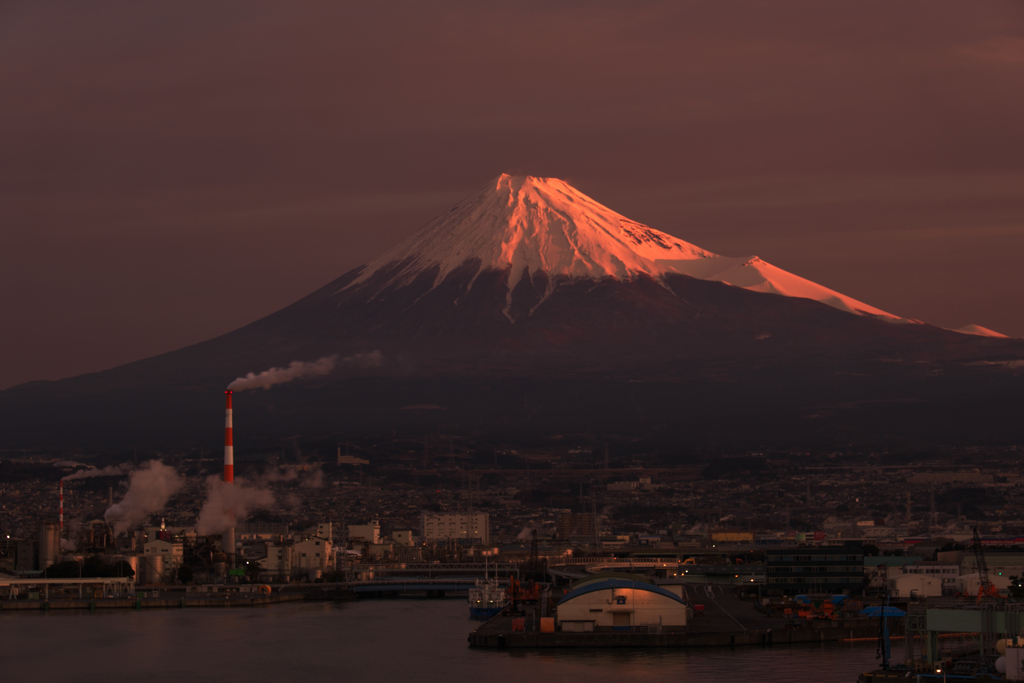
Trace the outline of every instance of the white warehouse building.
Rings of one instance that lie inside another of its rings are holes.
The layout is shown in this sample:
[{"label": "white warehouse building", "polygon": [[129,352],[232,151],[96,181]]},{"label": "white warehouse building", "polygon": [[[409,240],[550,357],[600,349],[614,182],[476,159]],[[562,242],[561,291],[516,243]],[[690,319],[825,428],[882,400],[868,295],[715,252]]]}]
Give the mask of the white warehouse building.
[{"label": "white warehouse building", "polygon": [[557,622],[561,631],[630,630],[637,626],[686,627],[689,607],[680,596],[666,589],[639,578],[635,579],[611,578],[582,582],[562,597],[557,606]]}]

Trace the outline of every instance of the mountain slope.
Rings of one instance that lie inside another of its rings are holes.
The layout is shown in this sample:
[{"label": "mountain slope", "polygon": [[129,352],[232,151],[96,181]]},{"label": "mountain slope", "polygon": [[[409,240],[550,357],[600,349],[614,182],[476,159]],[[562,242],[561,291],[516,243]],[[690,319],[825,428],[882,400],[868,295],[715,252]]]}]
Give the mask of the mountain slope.
[{"label": "mountain slope", "polygon": [[848,312],[875,316],[892,321],[911,322],[779,269],[755,256],[735,258],[723,257],[629,219],[604,206],[559,179],[502,175],[446,213],[433,220],[416,234],[372,261],[346,287],[360,287],[385,269],[393,272],[382,286],[407,285],[425,271],[436,267],[435,285],[466,264],[474,262],[477,274],[485,270],[509,271],[505,314],[511,306],[511,296],[521,278],[543,271],[549,281],[542,300],[563,280],[615,278],[623,281],[645,275],[657,280],[672,273],[721,282],[750,290],[816,300]]},{"label": "mountain slope", "polygon": [[[334,371],[244,395],[249,432],[269,436],[435,429],[437,420],[476,425],[478,429],[545,432],[613,430],[678,439],[679,420],[686,420],[686,439],[694,443],[742,433],[750,443],[794,443],[793,439],[969,439],[1012,440],[1021,434],[1015,416],[1021,407],[1024,341],[967,334],[909,322],[751,258],[725,258],[622,217],[555,179],[501,177],[391,250],[276,313],[212,340],[116,368],[56,382],[37,382],[0,392],[0,439],[19,444],[87,437],[101,439],[217,438],[220,391],[235,378],[300,361],[332,360]],[[407,408],[419,405],[440,405],[444,418]]]}]

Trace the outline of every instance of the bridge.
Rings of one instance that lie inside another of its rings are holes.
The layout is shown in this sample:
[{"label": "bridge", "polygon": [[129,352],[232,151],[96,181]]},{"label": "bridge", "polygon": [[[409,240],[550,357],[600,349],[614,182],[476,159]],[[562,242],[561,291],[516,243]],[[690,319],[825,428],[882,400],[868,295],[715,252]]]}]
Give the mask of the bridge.
[{"label": "bridge", "polygon": [[456,592],[466,592],[475,585],[478,577],[447,577],[443,578],[411,578],[377,579],[349,582],[345,585],[353,590],[357,594],[365,594],[426,593],[430,595],[442,596],[447,593]]},{"label": "bridge", "polygon": [[395,577],[400,576],[433,578],[452,575],[480,577],[487,575],[493,577],[519,575],[520,565],[516,563],[439,563],[372,563],[354,564],[351,568],[354,574],[359,575],[372,574],[374,578],[389,576]]},{"label": "bridge", "polygon": [[663,570],[660,578],[685,580],[701,583],[759,584],[765,582],[765,567],[761,564],[681,564],[677,557],[667,558],[621,558],[582,557],[570,559],[548,567],[547,572],[556,580],[576,581],[602,571],[611,571],[634,572],[648,574],[659,569]]}]

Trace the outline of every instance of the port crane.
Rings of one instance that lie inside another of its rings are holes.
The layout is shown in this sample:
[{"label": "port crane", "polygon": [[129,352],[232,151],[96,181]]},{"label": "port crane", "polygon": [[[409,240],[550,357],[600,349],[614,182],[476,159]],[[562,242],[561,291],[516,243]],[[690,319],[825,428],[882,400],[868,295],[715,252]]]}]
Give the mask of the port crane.
[{"label": "port crane", "polygon": [[979,533],[977,527],[973,527],[973,546],[979,578],[979,589],[976,602],[980,603],[986,597],[999,598],[998,590],[989,580],[987,564],[985,558]]}]

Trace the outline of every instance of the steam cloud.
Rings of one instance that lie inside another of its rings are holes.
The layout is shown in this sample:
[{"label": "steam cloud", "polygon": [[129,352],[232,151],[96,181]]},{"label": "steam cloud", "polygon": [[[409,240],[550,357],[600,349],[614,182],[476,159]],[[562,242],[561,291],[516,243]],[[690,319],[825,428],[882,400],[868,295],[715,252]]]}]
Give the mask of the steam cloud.
[{"label": "steam cloud", "polygon": [[234,526],[239,519],[244,519],[251,511],[273,505],[274,497],[272,492],[261,486],[247,486],[244,480],[236,478],[233,483],[224,483],[218,475],[211,475],[207,480],[207,499],[200,512],[196,525],[196,530],[199,535],[208,535],[220,533]]},{"label": "steam cloud", "polygon": [[297,467],[287,467],[269,468],[257,477],[254,482],[256,486],[263,488],[268,484],[280,482],[292,482],[298,480],[298,486],[309,489],[318,489],[322,487],[324,482],[324,474],[318,465],[313,465],[302,471],[302,475]]},{"label": "steam cloud", "polygon": [[287,368],[272,368],[258,374],[251,372],[244,377],[239,377],[228,385],[228,389],[234,391],[242,391],[258,388],[268,389],[275,384],[285,383],[293,380],[327,375],[339,364],[365,368],[378,367],[383,361],[383,354],[379,351],[375,350],[367,353],[361,353],[346,357],[339,360],[337,355],[327,356],[312,362],[292,361]]},{"label": "steam cloud", "polygon": [[185,480],[173,468],[157,460],[151,460],[130,475],[128,491],[120,502],[110,507],[105,513],[104,518],[108,523],[112,523],[115,536],[125,532],[130,528],[146,521],[149,516],[164,508],[168,499],[184,486]]},{"label": "steam cloud", "polygon": [[126,463],[119,465],[114,465],[99,469],[92,468],[78,471],[62,478],[63,481],[68,481],[80,479],[107,476],[120,476],[125,474],[129,469],[130,465]]},{"label": "steam cloud", "polygon": [[537,531],[539,537],[549,534],[551,530],[546,530],[544,523],[531,522],[522,529],[517,536],[517,540],[531,540],[533,531]]},{"label": "steam cloud", "polygon": [[269,389],[273,385],[308,377],[327,375],[334,369],[337,361],[337,356],[328,356],[313,362],[306,362],[294,361],[286,368],[272,368],[258,374],[250,372],[244,377],[238,378],[228,385],[228,390],[241,391],[257,388]]}]

